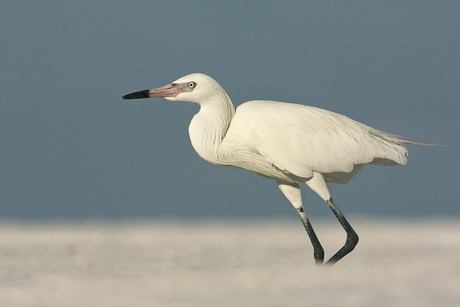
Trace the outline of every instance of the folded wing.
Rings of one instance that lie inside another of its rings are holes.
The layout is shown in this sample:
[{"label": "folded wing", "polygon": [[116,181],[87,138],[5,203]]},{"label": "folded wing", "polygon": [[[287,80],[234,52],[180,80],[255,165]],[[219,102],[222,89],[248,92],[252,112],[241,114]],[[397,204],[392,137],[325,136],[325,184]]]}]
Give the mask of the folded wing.
[{"label": "folded wing", "polygon": [[308,106],[270,101],[250,101],[238,107],[232,124],[245,131],[241,135],[241,140],[248,150],[260,154],[271,164],[284,172],[303,178],[310,178],[313,171],[324,174],[327,180],[340,183],[345,183],[365,164],[371,163],[387,165],[406,164],[407,149],[400,144],[405,141],[387,133],[377,130],[353,120],[347,117],[330,111]]}]

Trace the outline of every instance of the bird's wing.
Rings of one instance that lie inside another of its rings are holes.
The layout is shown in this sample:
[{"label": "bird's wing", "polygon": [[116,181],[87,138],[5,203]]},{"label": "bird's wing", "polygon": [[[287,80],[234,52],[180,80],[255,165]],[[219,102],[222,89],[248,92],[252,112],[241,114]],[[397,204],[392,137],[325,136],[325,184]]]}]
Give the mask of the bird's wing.
[{"label": "bird's wing", "polygon": [[262,155],[269,163],[281,170],[302,178],[310,178],[313,171],[323,173],[352,172],[354,165],[370,163],[377,160],[386,161],[393,164],[405,164],[407,151],[405,147],[398,144],[399,139],[393,136],[366,126],[337,113],[317,108],[294,104],[269,101],[250,101],[239,106],[231,124],[241,131],[241,140],[248,150]]}]

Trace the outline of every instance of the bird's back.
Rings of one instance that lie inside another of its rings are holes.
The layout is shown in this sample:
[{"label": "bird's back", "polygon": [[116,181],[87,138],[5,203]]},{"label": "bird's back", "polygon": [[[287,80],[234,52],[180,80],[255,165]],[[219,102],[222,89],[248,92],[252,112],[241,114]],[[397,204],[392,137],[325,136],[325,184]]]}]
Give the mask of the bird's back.
[{"label": "bird's back", "polygon": [[257,100],[244,103],[238,107],[226,136],[234,141],[238,139],[241,144],[250,152],[261,156],[274,167],[284,172],[300,178],[311,178],[313,170],[325,175],[326,180],[339,183],[345,183],[361,169],[362,165],[371,163],[384,165],[405,164],[407,160],[407,149],[400,144],[405,141],[400,139],[395,136],[372,128],[339,114],[319,108],[301,105],[271,101],[261,101]]}]

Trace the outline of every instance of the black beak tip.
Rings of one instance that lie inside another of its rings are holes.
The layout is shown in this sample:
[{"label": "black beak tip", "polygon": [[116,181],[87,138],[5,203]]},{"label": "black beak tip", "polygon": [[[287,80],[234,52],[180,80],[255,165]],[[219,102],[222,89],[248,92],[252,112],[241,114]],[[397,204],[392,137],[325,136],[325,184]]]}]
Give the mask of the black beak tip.
[{"label": "black beak tip", "polygon": [[144,91],[140,91],[128,94],[121,97],[121,99],[137,99],[148,98],[150,97],[149,90],[142,90]]}]

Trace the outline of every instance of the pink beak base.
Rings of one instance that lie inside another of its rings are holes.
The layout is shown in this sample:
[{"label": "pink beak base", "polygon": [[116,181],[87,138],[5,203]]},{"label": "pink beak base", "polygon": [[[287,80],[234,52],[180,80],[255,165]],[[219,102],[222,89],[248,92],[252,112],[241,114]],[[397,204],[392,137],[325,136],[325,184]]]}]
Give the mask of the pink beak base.
[{"label": "pink beak base", "polygon": [[139,91],[128,94],[121,97],[121,99],[139,99],[157,97],[175,97],[179,94],[184,91],[182,86],[179,84],[172,83],[164,86],[152,89]]}]

